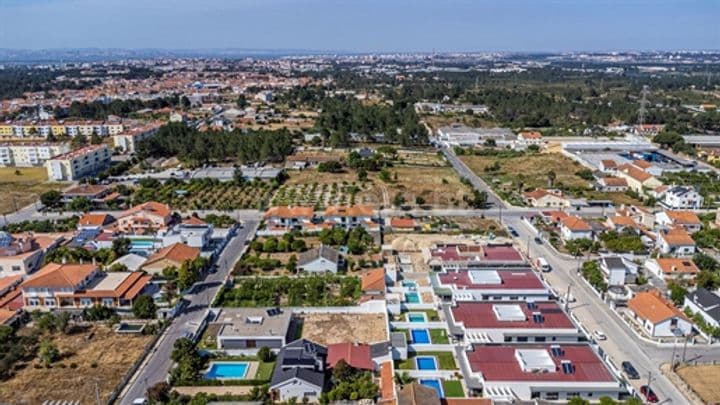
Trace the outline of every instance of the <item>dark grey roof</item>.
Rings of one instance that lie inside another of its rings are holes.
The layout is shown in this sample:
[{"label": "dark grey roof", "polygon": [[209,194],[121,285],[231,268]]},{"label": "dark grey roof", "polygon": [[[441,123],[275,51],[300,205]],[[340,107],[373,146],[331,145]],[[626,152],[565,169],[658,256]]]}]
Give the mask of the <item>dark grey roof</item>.
[{"label": "dark grey roof", "polygon": [[391,335],[391,343],[393,347],[397,347],[402,348],[407,347],[407,336],[405,333],[401,332],[392,332]]},{"label": "dark grey roof", "polygon": [[391,346],[389,341],[377,343],[370,345],[371,358],[375,358],[384,356],[388,354],[390,350]]},{"label": "dark grey roof", "polygon": [[607,256],[602,258],[603,261],[608,269],[625,269],[626,267],[622,259],[622,258],[615,256]]},{"label": "dark grey roof", "polygon": [[339,257],[339,252],[331,247],[322,244],[319,248],[315,248],[307,251],[300,254],[298,258],[298,265],[301,266],[319,258],[322,257],[331,262],[338,263]]},{"label": "dark grey roof", "polygon": [[709,316],[716,320],[720,321],[720,297],[704,288],[699,288],[693,292],[688,294],[688,298],[699,307]]},{"label": "dark grey roof", "polygon": [[325,373],[324,366],[327,355],[327,349],[323,346],[305,339],[300,339],[288,344],[280,350],[270,384],[271,387],[292,379],[297,378],[323,388],[325,381]]},{"label": "dark grey roof", "polygon": [[694,187],[682,186],[674,186],[667,190],[668,193],[683,195],[690,192],[695,191]]}]

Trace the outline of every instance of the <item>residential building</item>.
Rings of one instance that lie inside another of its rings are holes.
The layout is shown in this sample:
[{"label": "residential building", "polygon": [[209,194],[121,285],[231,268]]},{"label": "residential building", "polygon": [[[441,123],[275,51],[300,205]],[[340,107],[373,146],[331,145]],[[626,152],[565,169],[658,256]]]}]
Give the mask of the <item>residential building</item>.
[{"label": "residential building", "polygon": [[609,228],[614,231],[620,232],[624,231],[628,231],[633,232],[639,234],[641,230],[640,226],[632,217],[628,216],[617,215],[608,217],[606,223]]},{"label": "residential building", "polygon": [[121,265],[126,267],[130,271],[137,271],[141,270],[143,264],[147,261],[147,257],[143,256],[133,253],[129,253],[113,261],[107,268],[111,268],[116,265]]},{"label": "residential building", "polygon": [[0,145],[0,166],[13,167],[24,167],[41,166],[48,160],[59,155],[69,152],[70,148],[68,144],[10,144]]},{"label": "residential building", "polygon": [[446,313],[451,332],[465,342],[476,343],[528,342],[578,342],[583,335],[579,331],[576,326],[555,301],[503,301],[499,302],[489,301],[480,302],[458,302],[453,306]]},{"label": "residential building", "polygon": [[695,212],[687,211],[663,211],[656,214],[656,223],[663,228],[672,228],[679,227],[685,229],[687,232],[692,233],[699,231],[702,227],[702,222]]},{"label": "residential building", "polygon": [[532,145],[541,145],[543,141],[542,133],[538,131],[522,131],[518,133],[517,140],[519,144],[527,146]]},{"label": "residential building", "polygon": [[611,174],[615,173],[618,167],[618,165],[616,161],[611,159],[604,159],[599,162],[598,168],[601,172]]},{"label": "residential building", "polygon": [[699,270],[691,258],[657,258],[655,259],[649,259],[645,261],[644,266],[648,271],[657,277],[664,280],[680,280],[693,281]]},{"label": "residential building", "polygon": [[449,146],[481,146],[486,142],[492,142],[499,147],[504,147],[512,144],[517,141],[517,136],[511,131],[505,128],[474,128],[459,124],[452,124],[454,125],[442,127],[437,130],[437,139],[439,143]]},{"label": "residential building", "polygon": [[692,332],[693,326],[684,313],[674,306],[670,301],[663,297],[660,291],[656,290],[637,293],[633,298],[628,301],[628,310],[631,317],[649,336],[656,337],[676,337],[682,335],[687,336]]},{"label": "residential building", "polygon": [[79,230],[100,230],[114,222],[114,218],[108,214],[94,213],[85,213],[78,221],[78,226],[77,224]]},{"label": "residential building", "polygon": [[663,183],[649,173],[636,166],[629,164],[624,164],[617,167],[615,174],[619,177],[624,178],[627,182],[629,188],[640,194],[644,194],[646,189],[653,189],[659,186]]},{"label": "residential building", "polygon": [[247,354],[254,354],[259,348],[264,347],[277,351],[287,344],[287,336],[291,320],[291,311],[287,311],[276,308],[220,308],[212,324],[219,328],[216,337],[218,349],[231,352],[241,352]]},{"label": "residential building", "polygon": [[653,229],[655,225],[655,214],[651,210],[641,207],[633,205],[629,205],[627,206],[623,205],[618,209],[616,211],[616,215],[621,216],[628,216],[632,218],[635,222],[639,224],[643,227],[649,229]]},{"label": "residential building", "polygon": [[152,136],[158,131],[161,125],[158,123],[153,123],[141,127],[133,128],[127,130],[123,132],[112,135],[114,147],[123,153],[135,153],[137,149],[139,142]]},{"label": "residential building", "polygon": [[370,371],[374,371],[375,367],[372,358],[370,345],[351,342],[330,344],[327,347],[327,367],[331,369],[341,360],[354,369]]},{"label": "residential building", "polygon": [[696,290],[687,294],[684,300],[684,307],[690,310],[694,314],[700,314],[707,324],[712,327],[719,328],[720,326],[720,296],[704,288],[697,288]]},{"label": "residential building", "polygon": [[30,310],[80,309],[98,305],[124,310],[130,310],[133,301],[142,294],[152,277],[138,272],[101,272],[98,266],[94,264],[64,264],[50,263],[23,282],[20,286],[25,307]]},{"label": "residential building", "polygon": [[635,283],[637,278],[638,270],[639,266],[631,261],[620,256],[605,256],[600,259],[600,268],[604,273],[609,286],[620,286],[629,283]]},{"label": "residential building", "polygon": [[313,227],[314,211],[312,207],[273,206],[267,209],[263,216],[266,222],[266,226],[267,230],[272,231],[278,230],[283,232],[293,230],[305,230]]},{"label": "residential building", "polygon": [[377,217],[377,213],[373,207],[368,205],[355,205],[351,206],[328,206],[325,210],[323,216],[325,223],[333,227],[338,226],[347,229],[359,226],[362,226],[369,230],[379,230],[379,224],[375,221]]},{"label": "residential building", "polygon": [[463,352],[464,361],[468,366],[469,375],[465,375],[465,381],[480,381],[484,396],[497,401],[519,400],[524,401],[542,400],[551,401],[566,401],[575,396],[595,401],[604,395],[617,400],[624,388],[589,344],[564,344],[522,344],[472,345],[470,349]]},{"label": "residential building", "polygon": [[48,172],[48,179],[52,181],[75,181],[95,174],[109,166],[110,162],[110,152],[105,144],[87,146],[64,154],[53,157],[45,162],[45,166]]},{"label": "residential building", "polygon": [[596,189],[600,191],[607,192],[623,192],[627,191],[629,187],[626,179],[618,177],[603,177],[598,179],[596,185]]},{"label": "residential building", "polygon": [[593,228],[583,219],[577,216],[570,216],[562,219],[560,222],[560,231],[562,241],[567,241],[579,239],[593,239]]},{"label": "residential building", "polygon": [[688,232],[681,228],[673,228],[666,230],[660,230],[657,234],[656,248],[663,254],[669,254],[675,256],[692,256],[696,250],[696,243]]},{"label": "residential building", "polygon": [[529,269],[518,269],[496,270],[482,269],[480,270],[465,270],[440,273],[436,275],[439,289],[435,292],[446,300],[451,300],[455,302],[466,301],[543,301],[550,300],[552,296],[550,289],[540,279],[535,272]]},{"label": "residential building", "polygon": [[44,249],[40,246],[35,237],[31,234],[26,234],[13,236],[5,232],[0,231],[0,278],[16,276],[25,276],[34,272],[40,268],[44,254]]},{"label": "residential building", "polygon": [[361,287],[363,294],[372,295],[378,295],[386,293],[387,277],[386,272],[384,267],[378,267],[380,268],[371,269],[363,271],[360,276],[361,280]]},{"label": "residential building", "polygon": [[337,273],[341,258],[339,252],[331,247],[322,244],[320,247],[308,250],[308,251],[300,253],[298,257],[297,268],[300,271],[304,271],[312,273],[322,273],[326,272]]},{"label": "residential building", "polygon": [[186,245],[182,243],[175,243],[157,251],[157,252],[149,257],[142,265],[142,270],[152,274],[161,274],[163,270],[170,267],[179,268],[186,262],[195,260],[199,257],[201,252],[199,248]]},{"label": "residential building", "polygon": [[118,218],[118,230],[125,233],[144,234],[151,230],[157,231],[165,228],[170,224],[172,217],[172,211],[168,205],[151,201],[133,207],[121,214]]},{"label": "residential building", "polygon": [[418,230],[418,223],[415,219],[411,218],[396,217],[392,217],[389,223],[390,229],[394,232],[412,232]]},{"label": "residential building", "polygon": [[674,186],[669,188],[665,191],[659,204],[665,208],[673,210],[694,210],[702,208],[704,201],[703,196],[699,194],[695,187],[689,186]]},{"label": "residential building", "polygon": [[437,244],[429,248],[422,249],[423,256],[427,264],[434,270],[448,271],[453,270],[483,268],[514,267],[527,268],[525,260],[519,252],[511,244],[498,244],[476,245],[457,243],[447,243],[445,244]]},{"label": "residential building", "polygon": [[80,184],[64,191],[63,194],[63,201],[67,203],[77,198],[84,198],[97,203],[105,200],[103,199],[112,193],[112,188],[106,185],[94,184]]},{"label": "residential building", "polygon": [[412,382],[403,386],[398,393],[397,398],[397,405],[441,405],[441,401],[436,390],[432,387],[426,386],[417,382]]},{"label": "residential building", "polygon": [[533,207],[550,207],[555,208],[570,207],[570,201],[564,197],[561,190],[551,189],[543,189],[539,188],[532,191],[523,193],[523,199],[526,204]]},{"label": "residential building", "polygon": [[300,339],[288,344],[280,350],[269,386],[272,398],[279,401],[288,401],[291,397],[303,401],[314,402],[318,401],[326,385],[326,375],[327,351],[325,347],[304,339]]}]

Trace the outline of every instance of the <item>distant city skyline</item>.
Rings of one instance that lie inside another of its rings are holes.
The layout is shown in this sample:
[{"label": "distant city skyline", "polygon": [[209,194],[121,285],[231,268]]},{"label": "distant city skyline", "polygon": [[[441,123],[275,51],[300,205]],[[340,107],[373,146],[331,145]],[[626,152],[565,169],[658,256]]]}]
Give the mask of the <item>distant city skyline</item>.
[{"label": "distant city skyline", "polygon": [[272,50],[276,49],[351,52],[436,52],[489,51],[532,52],[650,50],[720,50],[720,0],[468,0],[446,1],[412,0],[203,0],[3,0],[0,4],[0,48],[25,49],[81,48],[164,49],[210,49],[233,48]]}]

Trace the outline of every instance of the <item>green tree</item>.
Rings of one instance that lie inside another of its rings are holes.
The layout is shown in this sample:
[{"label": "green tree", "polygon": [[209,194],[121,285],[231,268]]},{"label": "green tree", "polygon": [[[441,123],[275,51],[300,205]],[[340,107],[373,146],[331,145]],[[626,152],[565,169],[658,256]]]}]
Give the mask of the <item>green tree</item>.
[{"label": "green tree", "polygon": [[573,397],[566,403],[569,405],[590,405],[590,401],[587,400],[582,398],[583,397],[579,397],[575,396],[577,397]]},{"label": "green tree", "polygon": [[367,171],[363,168],[362,168],[358,170],[357,175],[358,181],[364,182],[367,181],[368,177],[368,175]]},{"label": "green tree", "polygon": [[40,195],[40,200],[43,205],[50,208],[55,207],[59,204],[62,199],[62,192],[55,190],[50,190]]},{"label": "green tree", "polygon": [[86,197],[77,197],[72,200],[68,205],[68,209],[72,211],[87,212],[93,209],[93,204],[91,200]]},{"label": "green tree", "polygon": [[668,286],[670,293],[670,297],[673,302],[676,306],[680,306],[684,303],[684,299],[688,292],[686,288],[680,284],[676,282],[671,282]]},{"label": "green tree", "polygon": [[38,356],[43,363],[47,366],[49,366],[60,358],[60,353],[56,345],[50,340],[46,339],[41,342],[39,348],[38,352]]},{"label": "green tree", "polygon": [[157,309],[154,301],[152,297],[146,295],[142,295],[134,300],[132,304],[132,310],[135,317],[142,319],[151,319],[155,318]]},{"label": "green tree", "polygon": [[393,199],[393,205],[397,206],[397,207],[401,206],[406,202],[405,198],[402,193],[398,192],[399,193],[396,193]]},{"label": "green tree", "polygon": [[264,346],[259,349],[258,348],[257,356],[260,361],[265,362],[269,362],[273,361],[274,356],[272,351],[271,351],[269,347],[265,346]]},{"label": "green tree", "polygon": [[75,149],[88,145],[88,141],[86,136],[82,134],[78,134],[72,138],[71,142],[71,146],[74,150]]},{"label": "green tree", "polygon": [[170,392],[172,387],[167,382],[164,381],[156,383],[147,389],[147,399],[152,403],[164,404],[170,402]]}]

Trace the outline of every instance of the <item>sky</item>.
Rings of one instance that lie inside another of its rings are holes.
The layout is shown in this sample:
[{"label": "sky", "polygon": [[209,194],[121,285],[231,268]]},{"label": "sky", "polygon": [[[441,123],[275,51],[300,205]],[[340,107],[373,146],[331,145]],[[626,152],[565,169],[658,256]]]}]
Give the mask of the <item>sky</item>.
[{"label": "sky", "polygon": [[642,50],[683,50],[720,49],[720,0],[361,0],[16,0],[0,0],[0,48],[31,49],[69,48],[128,48],[204,49],[219,48],[267,49],[291,49],[357,52],[404,52],[509,51],[522,52]]}]

